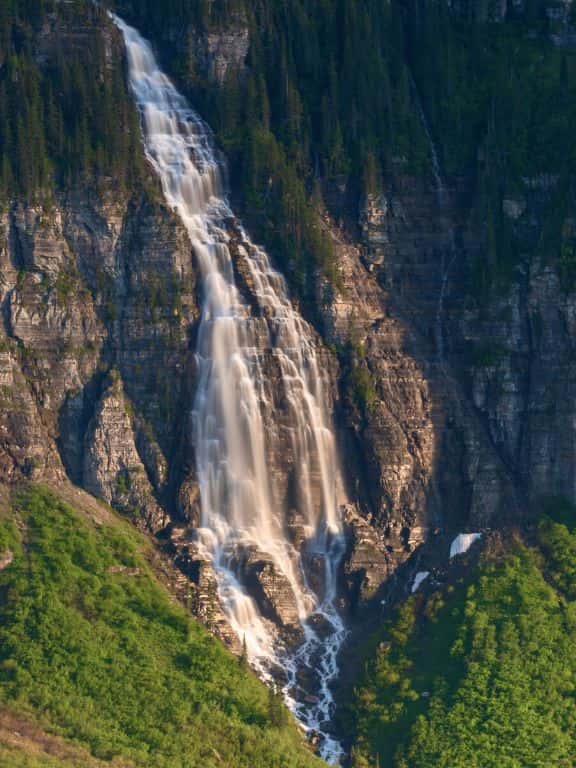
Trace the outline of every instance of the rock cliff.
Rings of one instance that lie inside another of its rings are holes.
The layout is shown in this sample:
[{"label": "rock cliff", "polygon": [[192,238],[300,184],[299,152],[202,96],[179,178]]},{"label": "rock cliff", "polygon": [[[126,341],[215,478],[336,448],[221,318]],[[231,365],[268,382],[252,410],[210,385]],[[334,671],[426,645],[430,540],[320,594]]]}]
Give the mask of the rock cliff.
[{"label": "rock cliff", "polygon": [[[576,456],[576,298],[564,288],[557,270],[531,251],[521,259],[506,290],[478,303],[466,287],[470,272],[482,252],[482,234],[463,201],[471,194],[464,181],[455,180],[442,197],[432,173],[413,174],[391,166],[379,189],[361,201],[360,212],[343,202],[323,210],[323,226],[334,247],[339,280],[331,285],[318,274],[316,289],[319,321],[316,337],[339,430],[349,502],[344,512],[349,541],[342,576],[342,603],[353,609],[369,597],[435,532],[494,526],[530,514],[546,496],[560,495],[576,504],[576,486],[572,470]],[[117,191],[113,179],[103,179],[101,189],[70,189],[41,204],[14,198],[3,209],[0,220],[0,481],[11,484],[25,477],[59,483],[64,477],[107,501],[154,534],[187,578],[193,606],[204,621],[230,640],[217,605],[215,579],[194,538],[200,514],[189,416],[195,387],[194,341],[199,315],[197,272],[188,237],[177,217],[164,203],[150,171],[129,190]],[[174,35],[174,44],[197,47],[185,79],[199,73],[217,89],[225,88],[229,71],[244,70],[251,40],[242,14],[202,38],[194,28]],[[266,618],[292,631],[296,627],[295,609],[271,563],[256,552],[246,553],[246,576]],[[291,462],[287,405],[277,400],[277,362],[263,344],[259,353],[277,418],[267,428],[284,449],[284,464],[270,467],[279,502],[289,505]],[[542,201],[554,179],[527,178],[523,192],[504,201],[504,213],[518,233],[538,228]],[[49,60],[54,41],[73,46],[86,34],[104,36],[108,67],[124,66],[119,36],[110,25],[89,29],[79,26],[39,35],[37,56]],[[238,282],[248,301],[254,289],[242,259],[246,246],[236,221],[230,223]],[[296,541],[300,532],[296,513],[286,524]],[[567,238],[575,223],[567,216]],[[501,3],[492,13],[505,17]]]}]

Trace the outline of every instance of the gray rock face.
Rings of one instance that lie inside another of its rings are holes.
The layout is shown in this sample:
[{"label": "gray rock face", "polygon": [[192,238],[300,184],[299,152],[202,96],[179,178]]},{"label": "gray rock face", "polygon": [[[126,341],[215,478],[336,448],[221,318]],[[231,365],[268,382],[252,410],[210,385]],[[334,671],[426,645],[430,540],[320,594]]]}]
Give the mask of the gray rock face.
[{"label": "gray rock face", "polygon": [[[469,309],[453,325],[452,332],[464,349],[464,376],[475,408],[481,413],[494,449],[500,454],[526,503],[536,507],[546,496],[562,496],[575,504],[576,490],[572,468],[576,459],[574,423],[575,368],[574,352],[576,297],[563,291],[557,273],[549,267],[536,261],[525,265],[521,284],[512,286],[507,296],[494,299],[491,306],[483,311]],[[476,354],[466,355],[470,349]]]},{"label": "gray rock face", "polygon": [[[211,76],[221,83],[225,80],[227,74],[230,69],[237,70],[243,68],[248,51],[249,43],[249,34],[246,26],[233,24],[230,28],[208,34],[206,40],[208,72]],[[245,21],[240,18],[240,22]]]},{"label": "gray rock face", "polygon": [[165,523],[165,515],[155,500],[153,489],[135,445],[130,404],[125,397],[120,377],[114,371],[105,384],[105,389],[86,431],[82,479],[83,486],[89,491],[140,522],[153,531],[162,528]]},{"label": "gray rock face", "polygon": [[293,634],[299,636],[301,631],[297,607],[291,587],[287,579],[275,566],[274,562],[262,552],[252,551],[247,554],[246,560],[243,565],[245,585],[254,596],[262,615],[284,630],[288,630]]},{"label": "gray rock face", "polygon": [[395,559],[384,543],[383,538],[375,526],[369,524],[358,512],[353,505],[348,505],[345,510],[344,519],[348,542],[348,549],[344,561],[344,571],[347,587],[346,592],[352,609],[360,603],[373,597],[375,592],[395,569]]},{"label": "gray rock face", "polygon": [[[351,341],[356,349],[352,365],[365,371],[372,392],[370,402],[351,403],[346,415],[344,448],[354,494],[359,499],[365,515],[378,527],[380,540],[372,544],[386,553],[386,571],[403,561],[426,536],[427,529],[437,521],[441,504],[433,486],[439,435],[437,427],[440,420],[429,378],[429,366],[421,350],[421,344],[416,332],[395,309],[395,303],[389,291],[381,285],[374,272],[374,263],[387,264],[388,252],[385,244],[389,243],[393,259],[398,238],[388,225],[389,207],[385,203],[378,214],[373,202],[366,239],[367,247],[376,249],[379,254],[364,254],[359,246],[346,240],[345,235],[332,229],[343,287],[324,308],[324,318],[330,340],[342,346]],[[385,229],[379,235],[375,228]]]},{"label": "gray rock face", "polygon": [[[48,213],[38,208],[16,204],[2,218],[0,257],[0,286],[4,320],[0,378],[7,407],[2,414],[5,434],[3,467],[6,478],[22,475],[56,477],[66,471],[78,483],[90,461],[83,458],[91,443],[85,439],[87,427],[102,392],[105,373],[114,366],[121,377],[134,416],[119,426],[137,448],[138,462],[152,478],[159,494],[169,481],[170,468],[165,452],[187,450],[179,444],[177,408],[182,386],[189,387],[189,332],[197,313],[194,272],[189,244],[175,217],[152,199],[137,202],[96,200],[89,196],[59,201]],[[113,487],[115,474],[126,457],[100,456],[100,481],[92,487]],[[100,450],[118,451],[121,440],[109,437],[101,443]],[[107,416],[112,408],[108,399],[100,416]],[[110,467],[110,476],[104,480],[105,467]]]},{"label": "gray rock face", "polygon": [[[351,325],[363,346],[365,366],[374,374],[375,397],[363,420],[352,419],[363,452],[372,449],[371,485],[377,477],[376,514],[391,506],[392,527],[381,513],[385,538],[400,526],[400,539],[411,548],[430,528],[459,525],[484,526],[536,511],[545,497],[559,495],[576,503],[573,473],[574,454],[574,294],[563,290],[558,272],[535,256],[526,255],[506,289],[478,302],[466,297],[462,287],[467,266],[479,257],[480,235],[469,222],[460,221],[450,203],[440,205],[433,191],[418,179],[395,178],[394,191],[369,200],[362,218],[364,253],[349,243],[340,243],[340,259],[349,300],[337,296],[327,314],[332,334],[339,339]],[[540,199],[556,181],[552,179],[526,179],[523,198],[504,201],[504,212],[520,232],[538,223],[541,209]],[[456,249],[453,233],[459,228],[460,243]],[[360,295],[372,282],[369,299]],[[385,310],[377,315],[378,301]],[[366,274],[357,279],[363,264]]]},{"label": "gray rock face", "polygon": [[232,13],[227,24],[213,29],[209,33],[199,34],[194,30],[190,30],[191,41],[188,45],[181,40],[177,41],[181,46],[188,49],[190,53],[189,60],[190,76],[195,77],[199,76],[213,82],[218,86],[223,86],[228,75],[243,72],[250,44],[248,24],[243,12]]},{"label": "gray rock face", "polygon": [[[454,214],[450,206],[440,205],[436,193],[417,180],[404,179],[398,184],[402,216],[389,216],[383,224],[392,244],[377,271],[378,284],[394,287],[390,303],[391,313],[410,328],[412,337],[409,349],[419,363],[426,382],[431,421],[430,440],[420,444],[431,459],[432,470],[425,501],[431,513],[430,520],[437,526],[467,522],[484,525],[497,520],[517,508],[517,500],[508,469],[497,451],[463,384],[460,366],[445,352],[452,342],[450,332],[455,309],[448,296],[461,273],[459,259],[464,258],[454,244]],[[402,412],[406,397],[398,399],[398,413]],[[408,413],[415,413],[415,407],[408,407]]]},{"label": "gray rock face", "polygon": [[168,551],[171,555],[175,566],[181,572],[183,583],[180,588],[181,596],[196,616],[215,634],[237,652],[241,651],[241,642],[231,628],[219,602],[217,577],[210,559],[197,541],[195,530],[186,526],[173,525],[170,529]]},{"label": "gray rock face", "polygon": [[[392,169],[381,191],[366,200],[354,238],[326,216],[324,224],[334,243],[342,282],[338,291],[318,278],[317,292],[324,339],[316,335],[328,397],[337,418],[349,504],[344,512],[348,546],[342,565],[342,602],[355,611],[433,532],[490,526],[537,509],[543,497],[561,495],[576,504],[576,297],[564,291],[557,273],[537,258],[523,260],[507,291],[478,307],[462,290],[466,268],[479,254],[481,238],[455,204],[461,190],[452,190],[442,206],[430,181]],[[183,575],[179,589],[201,619],[228,642],[236,643],[219,607],[215,573],[195,538],[202,517],[189,418],[195,389],[194,345],[199,313],[197,271],[189,240],[177,216],[163,204],[151,174],[147,186],[121,193],[106,179],[98,196],[86,189],[55,197],[49,208],[12,201],[0,218],[0,483],[12,483],[24,478],[59,482],[67,476],[156,533],[162,530],[166,547]],[[265,431],[283,460],[269,464],[276,503],[287,510],[286,531],[297,548],[304,536],[291,486],[294,466],[289,409],[279,386],[279,363],[270,348],[264,323],[255,311],[253,321],[261,331],[256,357],[267,379],[266,399],[272,404]],[[298,622],[291,590],[261,552],[246,553],[245,577],[265,616],[284,632],[296,634]],[[246,21],[242,19],[199,40],[193,65],[219,88],[230,73],[244,70],[249,43]],[[546,174],[524,180],[524,190],[503,202],[503,213],[514,228],[539,218],[538,199],[558,181]],[[233,219],[229,222],[238,288],[253,307],[254,291],[241,230]],[[109,33],[106,54],[112,66],[120,66],[119,40]],[[488,4],[495,20],[503,18],[507,3]],[[81,44],[81,35],[72,29],[70,45]]]},{"label": "gray rock face", "polygon": [[[457,296],[464,259],[475,257],[479,237],[470,233],[461,252],[455,249],[454,233],[457,222],[450,200],[440,202],[434,188],[423,179],[409,177],[395,170],[383,192],[368,199],[361,216],[361,240],[356,243],[327,218],[326,225],[336,247],[342,290],[332,292],[320,284],[318,297],[331,297],[321,304],[328,340],[342,348],[353,347],[345,371],[344,449],[352,495],[360,502],[354,514],[346,513],[351,545],[343,569],[356,600],[364,600],[433,533],[456,527],[493,525],[528,510],[506,456],[501,452],[479,408],[478,393],[482,379],[475,374],[471,393],[469,377],[463,376],[462,357],[452,352],[462,349],[462,332],[467,326],[467,311]],[[507,406],[512,442],[522,423],[523,405]],[[523,216],[515,206],[513,215]],[[485,334],[493,340],[493,329]]]}]

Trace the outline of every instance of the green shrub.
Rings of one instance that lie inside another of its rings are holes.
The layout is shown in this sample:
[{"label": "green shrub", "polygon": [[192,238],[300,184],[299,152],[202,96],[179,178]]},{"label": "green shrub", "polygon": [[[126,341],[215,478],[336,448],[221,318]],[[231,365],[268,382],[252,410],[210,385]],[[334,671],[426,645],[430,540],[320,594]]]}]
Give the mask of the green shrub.
[{"label": "green shrub", "polygon": [[[143,554],[146,540],[123,523],[95,526],[43,488],[33,487],[19,494],[14,501],[14,517],[23,533],[23,546],[18,548],[13,563],[0,574],[0,705],[39,719],[56,733],[87,747],[94,756],[107,761],[116,756],[131,760],[134,765],[159,768],[184,768],[229,765],[238,768],[307,767],[319,764],[302,743],[291,721],[280,723],[276,709],[271,713],[266,688],[216,640],[169,599],[167,592],[156,582]],[[2,540],[14,542],[14,525],[3,520],[0,526]]]},{"label": "green shrub", "polygon": [[576,755],[576,712],[572,704],[576,682],[576,614],[574,601],[576,577],[576,536],[564,525],[544,519],[538,532],[545,559],[537,548],[518,543],[492,560],[486,555],[466,582],[460,582],[455,589],[412,598],[374,639],[366,671],[356,690],[349,714],[359,766],[367,760],[392,768],[542,768],[573,766]]}]

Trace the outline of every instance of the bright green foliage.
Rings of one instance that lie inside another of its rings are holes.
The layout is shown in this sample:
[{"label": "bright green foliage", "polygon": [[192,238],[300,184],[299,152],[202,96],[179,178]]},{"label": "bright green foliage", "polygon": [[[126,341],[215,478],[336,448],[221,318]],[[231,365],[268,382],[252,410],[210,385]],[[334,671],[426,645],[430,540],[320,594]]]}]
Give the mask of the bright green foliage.
[{"label": "bright green foliage", "polygon": [[576,600],[576,536],[570,532],[566,526],[547,519],[541,523],[539,532],[543,550],[547,558],[547,568],[548,576],[553,585],[571,600]]},{"label": "bright green foliage", "polygon": [[[47,754],[43,754],[39,749],[37,753],[24,748],[12,747],[8,747],[0,744],[0,765],[4,768],[104,768],[108,765],[112,768],[116,768],[116,766],[98,761],[91,762],[88,764],[84,756],[76,758],[68,755],[60,757]],[[124,764],[121,768],[132,768]]]},{"label": "bright green foliage", "polygon": [[[140,155],[137,115],[127,90],[118,46],[111,50],[104,33],[106,23],[104,14],[96,5],[82,0],[60,3],[53,0],[2,0],[0,7],[0,200],[16,194],[28,196],[39,193],[49,194],[55,185],[69,186],[78,182],[114,176],[115,184],[127,184],[135,178]],[[50,37],[46,36],[45,25],[51,26]]]},{"label": "bright green foliage", "polygon": [[566,526],[546,519],[540,527],[540,544],[547,554],[546,560],[538,549],[518,542],[495,557],[485,556],[470,580],[424,599],[416,596],[406,603],[378,637],[373,657],[355,694],[353,713],[356,765],[373,765],[377,756],[381,768],[557,768],[573,766],[576,760],[576,709],[573,704],[576,681],[576,609],[573,601],[576,563],[576,534]]},{"label": "bright green foliage", "polygon": [[237,768],[297,768],[318,765],[275,700],[272,708],[266,688],[217,641],[170,600],[165,590],[156,582],[140,550],[145,541],[125,524],[95,526],[43,489],[31,489],[18,496],[13,508],[17,527],[1,523],[3,542],[15,552],[14,562],[0,574],[0,704],[38,720],[49,729],[88,748],[93,756],[107,760],[119,755],[138,766],[161,768],[186,768],[228,765]]},{"label": "bright green foliage", "polygon": [[347,383],[351,389],[352,396],[359,407],[368,408],[373,404],[377,396],[373,376],[366,367],[355,367],[351,372]]}]

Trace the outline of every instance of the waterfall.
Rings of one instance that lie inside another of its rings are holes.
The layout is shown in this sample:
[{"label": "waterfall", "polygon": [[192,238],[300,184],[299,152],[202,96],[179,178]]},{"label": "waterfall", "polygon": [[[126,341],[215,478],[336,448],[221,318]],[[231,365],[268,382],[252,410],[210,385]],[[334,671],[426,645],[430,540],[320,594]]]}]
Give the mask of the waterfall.
[{"label": "waterfall", "polygon": [[[446,253],[442,250],[440,273],[440,287],[435,320],[434,334],[436,343],[438,360],[443,368],[445,363],[444,314],[444,306],[448,280],[450,272],[458,256],[455,234],[451,224],[448,231],[449,240],[448,261],[446,259]],[[428,143],[431,164],[438,206],[441,212],[445,212],[449,217],[449,196],[445,186],[438,153],[414,78],[410,73],[410,81],[420,122]]]},{"label": "waterfall", "polygon": [[[347,632],[335,606],[337,570],[344,546],[339,507],[341,492],[340,472],[331,415],[328,408],[325,376],[311,329],[291,305],[282,276],[272,268],[265,252],[253,244],[234,218],[223,189],[221,168],[216,156],[210,131],[160,70],[148,42],[116,16],[112,17],[125,38],[130,85],[140,112],[146,155],[160,179],[166,202],[176,211],[188,232],[202,280],[202,310],[197,341],[197,389],[190,415],[202,509],[198,541],[215,569],[220,602],[229,623],[245,646],[251,665],[270,682],[273,669],[282,668],[284,697],[303,727],[320,735],[320,754],[332,763],[340,761],[341,746],[326,732],[334,705],[330,684],[338,673],[337,654]],[[244,582],[242,564],[250,552],[266,558],[290,592],[300,629],[298,643],[282,643],[269,618],[265,618]],[[271,467],[292,463],[291,493],[301,525],[298,538],[287,534],[287,509],[271,475]],[[272,438],[276,415],[263,360],[265,355],[275,363],[289,437],[282,442]],[[231,220],[240,236],[234,244],[249,278],[252,301],[247,301],[238,287],[232,255]],[[296,693],[304,676],[314,680],[306,698]]]}]

